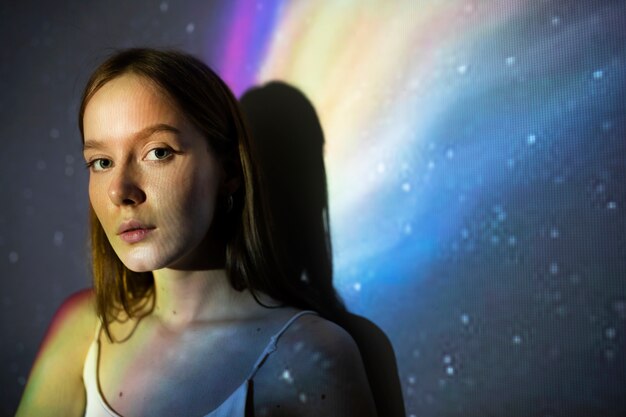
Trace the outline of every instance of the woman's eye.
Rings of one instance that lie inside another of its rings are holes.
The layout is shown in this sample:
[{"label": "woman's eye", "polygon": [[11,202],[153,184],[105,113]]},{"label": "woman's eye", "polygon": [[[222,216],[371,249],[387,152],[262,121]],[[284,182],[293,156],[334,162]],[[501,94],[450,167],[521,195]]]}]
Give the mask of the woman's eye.
[{"label": "woman's eye", "polygon": [[170,149],[166,148],[156,148],[148,152],[147,160],[162,160],[167,158],[171,156],[173,152]]},{"label": "woman's eye", "polygon": [[102,171],[111,167],[112,165],[112,161],[108,159],[100,158],[87,162],[89,163],[85,164],[94,171]]}]

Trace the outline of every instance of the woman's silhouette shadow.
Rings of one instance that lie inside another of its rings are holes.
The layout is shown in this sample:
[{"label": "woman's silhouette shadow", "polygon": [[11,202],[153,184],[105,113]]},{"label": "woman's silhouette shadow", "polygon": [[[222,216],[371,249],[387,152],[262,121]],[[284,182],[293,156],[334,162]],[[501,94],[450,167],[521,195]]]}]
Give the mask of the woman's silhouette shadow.
[{"label": "woman's silhouette shadow", "polygon": [[[241,105],[248,122],[259,159],[260,170],[264,178],[275,223],[276,242],[283,242],[280,261],[288,274],[296,279],[313,280],[332,286],[332,255],[329,229],[326,178],[323,157],[324,135],[314,108],[301,91],[282,82],[272,82],[247,91],[240,100]],[[333,319],[352,335],[359,348],[376,405],[379,417],[405,416],[405,412],[394,352],[391,343],[382,330],[369,320],[343,310]]]}]

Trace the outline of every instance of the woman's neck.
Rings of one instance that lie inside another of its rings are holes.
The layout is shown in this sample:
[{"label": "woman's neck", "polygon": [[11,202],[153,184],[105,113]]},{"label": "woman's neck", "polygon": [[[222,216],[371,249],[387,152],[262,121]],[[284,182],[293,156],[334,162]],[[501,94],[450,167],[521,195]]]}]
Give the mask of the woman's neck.
[{"label": "woman's neck", "polygon": [[[217,269],[194,271],[187,271],[168,269],[153,271],[154,281],[154,308],[151,315],[156,318],[166,327],[171,330],[181,330],[193,325],[209,322],[221,322],[233,320],[243,320],[257,314],[262,309],[266,309],[257,303],[248,289],[237,291],[231,286],[225,269]],[[269,305],[278,305],[276,301],[265,295],[259,294],[263,303]]]}]

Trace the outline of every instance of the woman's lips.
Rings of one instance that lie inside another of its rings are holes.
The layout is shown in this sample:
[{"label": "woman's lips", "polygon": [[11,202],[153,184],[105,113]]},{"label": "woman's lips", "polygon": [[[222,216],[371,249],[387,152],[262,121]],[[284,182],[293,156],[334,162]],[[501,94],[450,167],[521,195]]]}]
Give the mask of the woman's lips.
[{"label": "woman's lips", "polygon": [[128,243],[135,243],[140,241],[146,238],[153,229],[154,228],[141,228],[137,229],[128,230],[119,234],[121,239]]},{"label": "woman's lips", "polygon": [[121,239],[128,243],[135,243],[140,241],[146,238],[149,234],[155,227],[150,225],[147,225],[138,220],[134,219],[130,219],[125,221],[119,226],[117,235],[118,234]]}]

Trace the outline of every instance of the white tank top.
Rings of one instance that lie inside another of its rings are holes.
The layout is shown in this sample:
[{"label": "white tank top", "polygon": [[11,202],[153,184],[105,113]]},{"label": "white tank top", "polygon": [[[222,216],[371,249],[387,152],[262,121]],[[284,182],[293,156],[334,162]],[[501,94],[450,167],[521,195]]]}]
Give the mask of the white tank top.
[{"label": "white tank top", "polygon": [[[86,406],[85,417],[123,417],[111,408],[102,395],[99,384],[98,372],[99,354],[100,347],[99,336],[101,328],[101,324],[99,321],[96,331],[94,339],[91,344],[86,357],[83,372],[83,378],[86,391]],[[276,350],[276,343],[279,338],[296,319],[302,315],[307,314],[319,314],[311,310],[304,310],[292,316],[278,332],[270,338],[270,341],[254,365],[249,375],[246,379],[223,403],[214,410],[203,417],[245,417],[245,409],[247,398],[249,383],[270,354]]]}]

